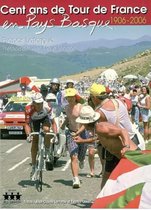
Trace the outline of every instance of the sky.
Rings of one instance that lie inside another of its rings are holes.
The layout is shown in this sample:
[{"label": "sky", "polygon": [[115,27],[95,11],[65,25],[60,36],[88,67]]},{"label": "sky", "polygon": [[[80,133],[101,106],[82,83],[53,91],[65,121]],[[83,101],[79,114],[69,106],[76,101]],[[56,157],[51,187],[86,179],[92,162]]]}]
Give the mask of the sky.
[{"label": "sky", "polygon": [[121,38],[135,39],[139,38],[143,36],[151,36],[151,26],[108,26],[95,28],[93,32],[92,31],[92,27],[90,26],[85,28],[81,28],[75,27],[77,28],[70,27],[66,28],[62,28],[58,26],[54,26],[56,27],[49,28],[49,27],[45,29],[45,31],[44,32],[42,28],[25,28],[27,27],[19,28],[11,28],[5,29],[1,27],[0,28],[0,42],[6,42],[18,45],[30,44],[31,45],[55,45],[63,43],[73,43],[83,41],[95,40],[100,39],[109,39],[111,40]]}]

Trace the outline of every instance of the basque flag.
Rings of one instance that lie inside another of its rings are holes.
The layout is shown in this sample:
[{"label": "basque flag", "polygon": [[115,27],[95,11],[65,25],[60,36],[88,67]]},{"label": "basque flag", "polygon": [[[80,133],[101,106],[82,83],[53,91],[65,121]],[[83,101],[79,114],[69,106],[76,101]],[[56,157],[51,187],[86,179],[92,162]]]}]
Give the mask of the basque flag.
[{"label": "basque flag", "polygon": [[128,151],[119,163],[112,173],[104,187],[99,194],[91,207],[92,208],[134,208],[147,209],[151,209],[151,150],[145,150],[141,151]]}]

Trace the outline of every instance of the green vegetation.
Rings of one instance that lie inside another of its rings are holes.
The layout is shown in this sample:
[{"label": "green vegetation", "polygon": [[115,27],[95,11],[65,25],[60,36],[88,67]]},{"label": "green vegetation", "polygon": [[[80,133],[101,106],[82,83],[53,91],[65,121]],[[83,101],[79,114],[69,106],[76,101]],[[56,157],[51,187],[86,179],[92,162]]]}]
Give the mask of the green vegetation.
[{"label": "green vegetation", "polygon": [[[86,71],[86,69],[94,68],[98,68],[100,66],[108,67],[114,65],[118,73],[120,72],[121,76],[127,74],[134,72],[134,73],[141,74],[145,75],[148,71],[150,61],[145,61],[139,65],[131,65],[131,59],[130,58],[140,60],[144,57],[145,59],[148,55],[144,54],[144,52],[150,52],[151,48],[151,42],[141,42],[132,46],[120,47],[109,49],[111,48],[104,48],[90,49],[82,52],[78,51],[71,52],[49,53],[45,55],[41,54],[31,51],[27,50],[27,51],[18,46],[4,43],[0,43],[0,58],[1,62],[0,67],[0,73],[1,77],[0,80],[4,80],[9,73],[13,79],[15,79],[24,75],[32,76],[36,76],[40,78],[59,77],[63,75],[67,75],[76,74],[80,72]],[[138,52],[140,57],[134,57]]]},{"label": "green vegetation", "polygon": [[147,146],[146,144],[146,149],[149,150],[151,150],[151,142],[148,142]]}]

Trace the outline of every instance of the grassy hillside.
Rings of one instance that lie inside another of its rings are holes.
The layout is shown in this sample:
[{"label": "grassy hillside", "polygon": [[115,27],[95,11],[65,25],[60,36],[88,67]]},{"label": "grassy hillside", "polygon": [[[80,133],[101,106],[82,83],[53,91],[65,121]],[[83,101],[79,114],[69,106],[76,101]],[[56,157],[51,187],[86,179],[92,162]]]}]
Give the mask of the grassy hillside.
[{"label": "grassy hillside", "polygon": [[[140,74],[140,75],[144,76],[151,71],[151,50],[147,50],[135,56],[128,59],[121,60],[121,61],[114,64],[115,65],[108,66],[108,68],[113,68],[114,69],[115,69],[119,76],[122,77],[128,74],[132,74],[136,75]],[[81,73],[68,76],[65,76],[61,77],[61,80],[71,79],[78,80],[85,76],[88,76],[94,79],[100,75],[103,71],[107,69],[107,68],[103,67],[98,67],[85,71],[81,72]]]}]

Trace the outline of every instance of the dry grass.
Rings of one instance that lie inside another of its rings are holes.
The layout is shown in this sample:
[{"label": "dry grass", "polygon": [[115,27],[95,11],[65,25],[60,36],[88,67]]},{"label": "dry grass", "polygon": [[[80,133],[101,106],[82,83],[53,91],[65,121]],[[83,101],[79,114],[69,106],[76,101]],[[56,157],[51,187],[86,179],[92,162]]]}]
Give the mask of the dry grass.
[{"label": "dry grass", "polygon": [[139,54],[132,58],[121,61],[107,68],[103,67],[97,68],[95,68],[81,72],[82,73],[66,76],[64,76],[60,78],[63,82],[63,80],[71,79],[76,80],[80,80],[85,76],[89,77],[93,79],[94,79],[100,75],[103,71],[109,68],[113,68],[118,74],[119,76],[123,77],[124,75],[131,74],[137,75],[139,74],[144,76],[145,75],[151,70],[151,51],[149,51],[146,53]]},{"label": "dry grass", "polygon": [[86,71],[80,73],[67,76],[64,76],[60,78],[63,82],[63,80],[71,79],[76,80],[80,80],[84,77],[86,76],[87,77],[91,77],[93,79],[100,75],[100,73],[104,71],[105,70],[107,69],[105,68],[99,68],[97,69],[86,70]]}]

